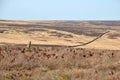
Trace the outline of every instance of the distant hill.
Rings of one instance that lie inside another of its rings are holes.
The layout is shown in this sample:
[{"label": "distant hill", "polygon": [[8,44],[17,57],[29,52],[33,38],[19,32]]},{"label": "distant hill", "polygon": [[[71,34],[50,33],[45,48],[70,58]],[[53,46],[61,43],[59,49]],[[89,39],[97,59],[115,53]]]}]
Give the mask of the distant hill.
[{"label": "distant hill", "polygon": [[6,44],[10,43],[15,44],[25,44],[30,40],[31,40],[33,44],[45,45],[63,45],[67,46],[76,45],[80,44],[85,43],[93,39],[98,36],[107,31],[111,31],[105,35],[100,39],[86,46],[82,46],[82,47],[87,48],[107,49],[120,49],[120,21],[80,21],[66,20],[68,21],[62,20],[58,20],[34,21],[23,21],[5,20],[0,20],[0,42],[1,44],[6,43]]}]

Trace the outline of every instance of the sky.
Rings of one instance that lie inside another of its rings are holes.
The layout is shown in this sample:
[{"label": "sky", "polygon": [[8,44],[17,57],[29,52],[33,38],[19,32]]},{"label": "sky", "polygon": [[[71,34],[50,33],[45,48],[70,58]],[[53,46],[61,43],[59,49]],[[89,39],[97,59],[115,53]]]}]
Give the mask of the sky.
[{"label": "sky", "polygon": [[120,20],[120,0],[0,0],[0,19],[9,20]]}]

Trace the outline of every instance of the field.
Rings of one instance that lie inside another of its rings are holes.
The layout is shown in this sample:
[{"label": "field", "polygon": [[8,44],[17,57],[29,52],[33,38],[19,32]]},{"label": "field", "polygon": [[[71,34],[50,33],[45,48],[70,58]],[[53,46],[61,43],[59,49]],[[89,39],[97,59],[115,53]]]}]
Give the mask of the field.
[{"label": "field", "polygon": [[[0,23],[0,80],[120,80],[120,32],[119,34],[120,28],[120,21],[19,21],[1,20]],[[68,47],[70,46],[79,45],[88,42],[92,40],[106,31],[110,31],[111,32],[107,33],[100,38],[93,42],[87,45],[74,47]],[[32,44],[31,48],[27,48],[27,45],[30,40]]]}]

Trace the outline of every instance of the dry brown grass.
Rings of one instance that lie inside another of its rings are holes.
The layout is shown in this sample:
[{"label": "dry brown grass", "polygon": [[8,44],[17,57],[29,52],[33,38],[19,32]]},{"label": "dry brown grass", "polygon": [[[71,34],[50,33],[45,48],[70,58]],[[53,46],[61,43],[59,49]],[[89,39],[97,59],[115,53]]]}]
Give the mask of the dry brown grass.
[{"label": "dry brown grass", "polygon": [[[119,30],[120,32],[120,28],[119,24],[113,24],[114,22],[101,22],[79,21],[9,21],[11,20],[3,21],[1,19],[0,24],[0,80],[120,80],[120,35]],[[71,48],[65,46],[68,46],[82,44],[82,43],[87,42],[93,39],[99,35],[103,32],[107,32],[105,31],[109,31],[111,32],[105,35],[101,38],[94,42],[85,46],[78,47],[76,48]],[[26,46],[29,40],[30,41],[32,42],[32,46],[29,50]],[[36,46],[33,44],[37,44]]]},{"label": "dry brown grass", "polygon": [[[9,21],[11,20],[2,21],[1,19],[0,24],[0,43],[24,44],[31,40],[32,42],[32,44],[39,44],[56,45],[63,45],[68,46],[75,45],[79,45],[79,44],[87,42],[93,39],[102,33],[107,31],[111,31],[100,39],[86,46],[82,46],[83,49],[84,48],[88,48],[101,49],[105,49],[120,50],[120,32],[119,34],[120,28],[118,23],[117,25],[118,21],[117,22],[111,21],[106,22],[92,21],[94,22],[88,21],[52,21]],[[117,24],[115,26],[112,24]],[[100,22],[101,24],[101,25],[99,24]],[[77,47],[80,48],[82,48],[81,47]]]},{"label": "dry brown grass", "polygon": [[[79,45],[79,44],[87,42],[95,38],[95,37],[83,35],[79,35],[69,32],[62,31],[53,29],[43,28],[37,28],[34,30],[36,31],[30,30],[34,28],[29,29],[28,27],[28,29],[20,28],[11,29],[9,28],[5,29],[7,28],[1,28],[1,30],[7,30],[2,33],[0,33],[0,42],[3,43],[25,44],[30,40],[32,41],[32,44],[39,44],[56,45],[64,45],[66,46]],[[104,35],[103,37],[88,45],[84,46],[77,47],[80,48],[87,48],[102,49],[106,49],[119,50],[120,44],[120,39],[119,37],[114,39],[111,39],[108,37],[111,32],[111,34],[116,34],[116,31],[112,31],[108,34]],[[23,32],[26,31],[28,32]]]},{"label": "dry brown grass", "polygon": [[29,49],[28,49],[23,46],[4,46],[0,47],[0,78],[4,78],[10,80],[14,80],[18,79],[23,80],[37,80],[35,79],[42,80],[89,80],[102,80],[119,80],[120,78],[120,71],[119,73],[120,67],[120,62],[119,57],[120,59],[119,49],[118,51],[108,50],[103,50],[89,49],[75,48],[55,47],[37,47],[33,46],[30,51]]}]

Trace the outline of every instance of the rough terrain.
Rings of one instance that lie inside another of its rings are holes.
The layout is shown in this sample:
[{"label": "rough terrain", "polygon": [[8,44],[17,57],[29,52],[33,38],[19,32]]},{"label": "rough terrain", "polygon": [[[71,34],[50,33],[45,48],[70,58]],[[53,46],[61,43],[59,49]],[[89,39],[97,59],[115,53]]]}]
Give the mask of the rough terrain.
[{"label": "rough terrain", "polygon": [[[0,80],[120,80],[120,27],[120,21],[18,21],[4,20],[0,20]],[[79,45],[87,42],[92,40],[106,31],[110,31],[110,32],[106,34],[99,39],[89,44],[84,46],[72,47],[67,47],[70,46]],[[30,40],[32,43],[31,47],[28,48],[27,45]]]},{"label": "rough terrain", "polygon": [[119,30],[120,32],[120,27],[119,23],[120,21],[12,21],[8,20],[2,21],[1,19],[0,24],[0,44],[26,44],[30,41],[33,43],[31,44],[44,45],[57,45],[68,46],[72,46],[82,44],[87,42],[90,41],[103,33],[107,31],[111,31],[110,32],[104,35],[104,36],[97,40],[92,43],[89,44],[85,46],[78,46],[78,48],[82,48],[107,49],[116,50],[120,50],[120,35]]},{"label": "rough terrain", "polygon": [[42,47],[36,46],[32,46],[32,48],[30,49],[26,48],[26,46],[3,46],[1,47],[0,48],[0,80],[120,80],[120,51],[118,50],[108,50],[90,49],[75,48],[61,47],[48,47],[44,46]]}]

